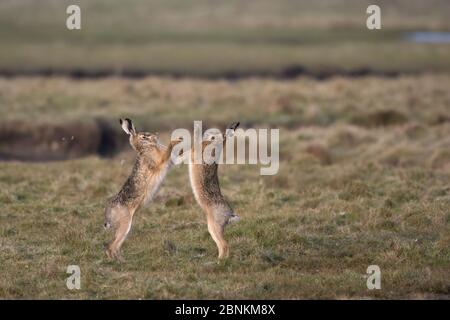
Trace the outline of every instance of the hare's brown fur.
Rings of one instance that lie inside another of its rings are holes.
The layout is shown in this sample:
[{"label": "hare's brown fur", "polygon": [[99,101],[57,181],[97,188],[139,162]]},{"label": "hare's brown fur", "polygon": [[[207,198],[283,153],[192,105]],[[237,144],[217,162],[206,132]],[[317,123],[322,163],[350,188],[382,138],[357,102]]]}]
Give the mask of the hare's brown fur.
[{"label": "hare's brown fur", "polygon": [[148,133],[137,133],[129,119],[125,119],[120,121],[126,133],[130,134],[130,143],[135,150],[137,154],[136,160],[131,173],[120,191],[113,197],[109,200],[105,210],[105,228],[115,227],[115,237],[109,244],[106,249],[106,254],[111,258],[120,258],[120,249],[131,228],[132,219],[135,212],[140,206],[147,203],[153,199],[166,175],[172,165],[171,154],[173,147],[180,141],[172,141],[167,148],[160,144],[156,136]]},{"label": "hare's brown fur", "polygon": [[[207,220],[208,231],[218,247],[219,259],[229,256],[229,247],[224,238],[224,227],[230,222],[239,219],[229,204],[221,193],[218,176],[218,164],[215,162],[209,164],[204,161],[200,164],[196,164],[194,160],[194,151],[191,149],[191,160],[189,163],[189,176],[192,189],[197,202],[206,214]],[[223,135],[218,139],[210,141],[202,141],[202,153],[206,146],[212,143],[222,143],[222,149],[225,145],[227,136]],[[229,126],[233,132],[239,124],[239,123]]]}]

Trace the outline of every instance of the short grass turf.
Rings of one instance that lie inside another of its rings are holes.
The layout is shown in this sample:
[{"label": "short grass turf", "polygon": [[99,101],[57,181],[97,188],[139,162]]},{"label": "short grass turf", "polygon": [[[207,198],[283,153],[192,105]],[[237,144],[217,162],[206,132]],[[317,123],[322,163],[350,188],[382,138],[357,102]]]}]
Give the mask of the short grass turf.
[{"label": "short grass turf", "polygon": [[[448,298],[450,294],[450,124],[448,116],[448,76],[431,75],[390,79],[371,77],[358,79],[338,78],[322,81],[301,78],[291,81],[255,79],[235,82],[161,79],[81,81],[39,78],[3,80],[2,110],[12,103],[10,118],[57,120],[88,119],[94,114],[125,115],[136,118],[140,128],[152,130],[151,114],[168,114],[159,121],[169,123],[171,118],[183,121],[215,119],[212,110],[216,108],[224,121],[244,119],[247,126],[264,127],[269,124],[280,129],[280,170],[276,176],[260,176],[258,165],[223,165],[219,171],[223,193],[241,217],[240,222],[227,228],[226,235],[231,247],[230,259],[218,263],[216,248],[207,232],[204,215],[192,197],[186,165],[173,168],[153,204],[137,211],[131,232],[123,247],[124,263],[107,261],[102,245],[113,236],[102,229],[105,200],[119,190],[131,170],[133,155],[131,149],[108,159],[92,157],[69,161],[42,163],[0,162],[0,298],[134,299],[189,298],[269,299],[314,298]],[[74,264],[81,267],[81,289],[69,291],[66,286],[66,266]],[[381,267],[381,290],[367,290],[366,271],[369,264]],[[44,108],[51,95],[54,108]],[[62,108],[64,100],[72,104],[72,108]],[[110,97],[103,88],[110,88]],[[165,131],[163,141],[169,140]]]}]

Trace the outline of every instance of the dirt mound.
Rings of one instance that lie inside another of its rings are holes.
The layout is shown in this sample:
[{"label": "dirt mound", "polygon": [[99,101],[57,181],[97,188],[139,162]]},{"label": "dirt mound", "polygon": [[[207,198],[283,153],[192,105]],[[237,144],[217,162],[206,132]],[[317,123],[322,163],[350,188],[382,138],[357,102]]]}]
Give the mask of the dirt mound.
[{"label": "dirt mound", "polygon": [[11,121],[0,124],[0,160],[44,161],[72,159],[88,155],[97,154],[104,156],[110,156],[121,150],[127,143],[126,137],[119,132],[110,122],[103,119],[96,119],[91,121],[71,121],[63,123],[41,123],[37,124],[23,121]]}]

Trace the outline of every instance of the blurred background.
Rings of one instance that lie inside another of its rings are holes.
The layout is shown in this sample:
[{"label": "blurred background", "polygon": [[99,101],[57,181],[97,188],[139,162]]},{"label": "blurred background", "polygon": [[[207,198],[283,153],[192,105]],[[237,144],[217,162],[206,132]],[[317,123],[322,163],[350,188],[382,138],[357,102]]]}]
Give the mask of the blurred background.
[{"label": "blurred background", "polygon": [[[140,122],[158,130],[188,125],[195,116],[205,118],[205,112],[190,110],[181,117],[171,103],[162,102],[147,108],[152,92],[135,107],[109,98],[118,91],[110,86],[92,90],[105,97],[80,98],[80,83],[59,85],[59,93],[45,96],[55,77],[64,77],[63,81],[112,77],[132,79],[158,75],[173,77],[234,80],[255,77],[266,77],[286,80],[301,76],[324,79],[334,76],[350,76],[379,75],[384,77],[429,72],[446,72],[450,71],[449,20],[450,2],[443,0],[407,0],[387,1],[331,0],[308,1],[298,0],[221,1],[209,0],[186,1],[176,0],[132,0],[128,1],[110,0],[73,1],[50,0],[5,0],[0,2],[0,73],[2,83],[0,101],[2,113],[0,136],[0,158],[7,159],[67,158],[95,151],[107,155],[113,153],[124,144],[120,137],[114,137],[114,128],[109,127],[112,118],[125,114],[148,115]],[[90,135],[95,141],[86,144],[80,139],[52,149],[51,145],[56,135],[72,137],[82,115],[88,120],[96,119],[94,124],[83,123],[84,132],[95,130]],[[69,30],[65,27],[66,9],[69,4],[78,4],[81,9],[82,30]],[[382,30],[370,30],[366,29],[367,7],[371,4],[380,5],[382,13]],[[247,115],[240,120],[250,123],[261,123],[262,118],[277,126],[279,120],[266,116],[267,106],[261,105],[263,111]],[[231,120],[222,109],[203,120],[222,125]],[[32,75],[35,83],[38,76],[45,80],[44,89],[20,80]],[[23,89],[29,93],[26,103],[15,96],[16,91]],[[299,122],[287,112],[282,120],[296,126]],[[163,110],[165,114],[155,120],[156,113]],[[56,120],[73,120],[63,125]],[[24,135],[23,130],[34,133]],[[202,105],[201,99],[196,105]]]},{"label": "blurred background", "polygon": [[[450,74],[450,0],[152,0],[0,0],[0,262],[0,298],[182,298],[269,299],[324,298],[450,298]],[[166,144],[172,129],[183,127],[193,131],[193,120],[203,120],[203,129],[212,126],[222,129],[231,122],[240,121],[242,128],[280,128],[280,171],[275,176],[260,176],[258,165],[220,166],[221,189],[242,220],[225,232],[231,246],[231,259],[217,265],[215,247],[207,232],[203,214],[192,196],[185,165],[173,168],[153,204],[139,211],[124,249],[125,262],[119,265],[104,259],[102,246],[110,236],[101,232],[105,199],[117,193],[130,172],[135,156],[117,120],[121,117],[132,118],[138,130],[158,132]],[[68,291],[65,286],[67,264],[80,264],[83,290]],[[382,269],[382,290],[366,290],[366,268],[375,263]],[[81,30],[66,29],[66,7],[77,3],[81,9]],[[366,29],[367,9],[372,3],[381,6],[381,30]]]},{"label": "blurred background", "polygon": [[[376,1],[362,0],[320,0],[316,1],[294,0],[223,1],[213,0],[184,1],[178,0],[131,0],[126,2],[118,0],[67,1],[63,0],[3,0],[0,7],[1,37],[0,69],[5,73],[31,72],[66,73],[76,76],[88,75],[121,74],[140,76],[151,73],[216,77],[236,77],[248,75],[265,75],[292,76],[303,71],[318,75],[333,72],[358,72],[358,70],[396,72],[450,69],[448,46],[427,46],[415,44],[411,32],[448,31],[450,27],[448,16],[450,5],[446,0],[421,1],[417,0]],[[70,31],[65,28],[65,8],[71,4],[79,4],[82,12],[82,31]],[[382,7],[382,30],[374,31],[366,29],[366,9],[371,3]]]},{"label": "blurred background", "polygon": [[[80,99],[79,85],[63,85],[59,93],[43,98],[44,90],[34,91],[17,78],[21,76],[43,77],[47,80],[60,76],[69,80],[114,77],[132,79],[158,75],[173,77],[234,80],[255,77],[266,77],[286,80],[301,76],[324,79],[334,76],[350,76],[379,75],[385,77],[407,74],[450,71],[449,19],[450,3],[444,0],[408,0],[386,1],[334,0],[305,1],[301,0],[218,1],[214,0],[183,1],[179,0],[132,0],[128,1],[110,0],[73,1],[50,0],[5,0],[0,2],[0,74],[2,81],[0,107],[3,112],[0,134],[0,158],[38,159],[43,157],[59,159],[99,150],[100,154],[111,154],[123,145],[119,136],[114,138],[114,128],[109,128],[110,119],[125,114],[149,115],[141,122],[158,130],[188,125],[195,116],[205,118],[205,113],[191,110],[181,117],[170,103],[163,102],[159,109],[154,105],[146,109],[152,94],[135,107],[108,100],[118,91],[111,87],[99,89],[105,97],[92,100]],[[79,120],[85,114],[87,120],[97,119],[94,124],[82,124],[84,131],[93,130],[94,142],[81,146],[82,140],[73,141],[61,148],[38,147],[44,140],[50,147],[55,134],[73,137],[78,123],[56,124],[56,120]],[[65,27],[66,9],[69,4],[78,4],[81,9],[82,30],[69,30]],[[370,30],[366,29],[367,7],[371,4],[380,5],[382,13],[382,30]],[[258,124],[264,119],[277,126],[279,120],[264,116],[267,106],[261,106],[262,112],[246,116],[241,120]],[[232,119],[219,111],[205,119],[223,125]],[[19,86],[31,94],[26,103],[19,101],[13,96]],[[283,120],[295,126],[299,122],[287,113]],[[33,134],[25,136],[19,132],[32,129]],[[157,112],[165,109],[162,118],[155,119]]]}]

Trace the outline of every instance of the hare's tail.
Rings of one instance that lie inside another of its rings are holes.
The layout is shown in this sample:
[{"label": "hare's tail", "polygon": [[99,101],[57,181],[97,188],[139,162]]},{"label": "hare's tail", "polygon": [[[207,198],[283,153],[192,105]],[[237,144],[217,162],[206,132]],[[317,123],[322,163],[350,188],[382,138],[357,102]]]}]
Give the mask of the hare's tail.
[{"label": "hare's tail", "polygon": [[228,223],[235,223],[239,221],[240,221],[240,217],[238,215],[234,214],[229,218]]},{"label": "hare's tail", "polygon": [[103,224],[104,229],[110,229],[112,225],[110,219],[110,213],[111,209],[108,205],[105,209],[104,213],[105,219],[104,226]]}]

